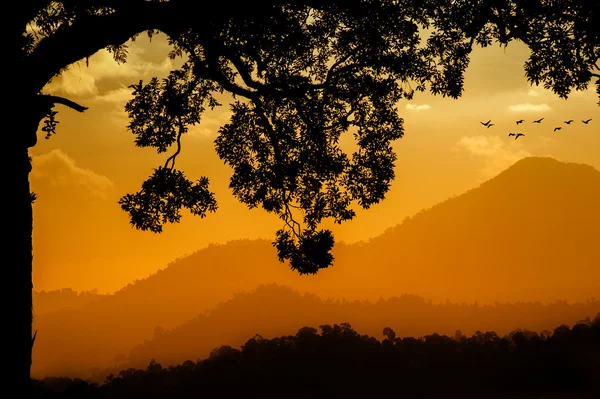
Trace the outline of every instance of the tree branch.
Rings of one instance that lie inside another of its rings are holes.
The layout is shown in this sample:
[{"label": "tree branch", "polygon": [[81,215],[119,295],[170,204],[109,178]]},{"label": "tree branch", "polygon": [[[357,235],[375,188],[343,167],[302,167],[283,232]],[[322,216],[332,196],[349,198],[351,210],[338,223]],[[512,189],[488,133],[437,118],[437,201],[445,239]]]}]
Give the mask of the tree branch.
[{"label": "tree branch", "polygon": [[83,112],[89,108],[84,106],[83,106],[71,100],[61,97],[53,95],[48,95],[40,94],[38,98],[39,98],[48,105],[48,108],[51,108],[55,104],[59,104],[64,105],[74,110],[79,112]]},{"label": "tree branch", "polygon": [[188,50],[188,54],[194,63],[193,67],[195,76],[213,80],[226,90],[235,95],[238,95],[249,99],[253,99],[257,97],[257,93],[239,86],[230,80],[220,72],[216,61],[211,61],[209,66],[203,65],[203,62],[192,52]]},{"label": "tree branch", "polygon": [[222,54],[226,57],[231,61],[242,78],[244,84],[250,88],[255,90],[264,89],[266,86],[260,82],[255,81],[251,76],[249,72],[240,57],[230,50],[224,47],[220,48]]},{"label": "tree branch", "polygon": [[300,223],[296,221],[290,208],[290,205],[287,200],[288,199],[284,199],[284,205],[285,211],[283,215],[281,215],[281,219],[284,220],[285,225],[287,225],[295,236],[298,239],[302,238],[302,227]]},{"label": "tree branch", "polygon": [[[322,82],[314,83],[303,83],[293,87],[283,89],[271,84],[264,84],[253,79],[245,64],[239,56],[234,50],[210,41],[210,46],[211,52],[213,51],[227,58],[233,65],[247,87],[261,92],[261,94],[269,94],[276,98],[279,98],[292,95],[301,95],[310,90],[315,90],[322,89],[330,85],[337,74],[346,70],[356,67],[356,64],[351,63],[342,67],[339,67],[358,52],[358,49],[352,50],[345,56],[335,62],[328,70],[327,75]],[[248,89],[246,93],[255,93]],[[242,91],[247,89],[240,88]]]},{"label": "tree branch", "polygon": [[15,2],[13,5],[13,9],[11,13],[11,19],[13,19],[22,26],[24,26],[34,18],[39,11],[41,9],[45,8],[50,2],[50,0],[28,0],[30,1]]},{"label": "tree branch", "polygon": [[178,124],[179,129],[177,135],[176,141],[177,147],[176,152],[171,155],[166,161],[164,167],[165,168],[169,168],[169,164],[171,164],[170,167],[172,170],[175,166],[175,163],[176,157],[180,154],[181,150],[181,137],[184,131],[184,128],[180,117],[178,117]]},{"label": "tree branch", "polygon": [[[305,5],[315,8],[323,8],[318,2],[309,0],[263,0],[259,8],[255,4],[233,7],[226,3],[215,4],[209,12],[203,2],[126,0],[121,1],[113,0],[86,0],[86,5],[107,5],[114,8],[115,12],[109,15],[93,15],[79,18],[72,24],[41,40],[31,54],[24,60],[22,71],[27,78],[30,87],[37,93],[54,77],[70,65],[80,60],[85,59],[110,45],[121,45],[137,34],[150,30],[155,29],[172,36],[192,26],[201,26],[206,23],[204,19],[213,21],[220,16],[245,15],[252,13],[260,13],[271,7],[287,4]],[[22,6],[24,15],[32,18]],[[40,5],[44,0],[38,0]]]}]

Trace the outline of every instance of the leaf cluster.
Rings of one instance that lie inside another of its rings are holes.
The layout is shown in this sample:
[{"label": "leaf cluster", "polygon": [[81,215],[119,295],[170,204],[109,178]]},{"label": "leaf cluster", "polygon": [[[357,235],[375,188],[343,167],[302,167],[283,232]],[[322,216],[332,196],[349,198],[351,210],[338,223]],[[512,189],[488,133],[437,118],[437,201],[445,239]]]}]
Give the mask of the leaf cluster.
[{"label": "leaf cluster", "polygon": [[162,226],[166,223],[180,222],[182,208],[186,208],[194,215],[205,217],[207,213],[216,211],[217,205],[213,193],[208,190],[208,179],[204,177],[194,183],[187,179],[181,171],[163,167],[158,167],[154,172],[143,184],[141,189],[138,193],[125,195],[119,201],[121,208],[130,214],[131,221],[137,228],[154,232],[162,232]]}]

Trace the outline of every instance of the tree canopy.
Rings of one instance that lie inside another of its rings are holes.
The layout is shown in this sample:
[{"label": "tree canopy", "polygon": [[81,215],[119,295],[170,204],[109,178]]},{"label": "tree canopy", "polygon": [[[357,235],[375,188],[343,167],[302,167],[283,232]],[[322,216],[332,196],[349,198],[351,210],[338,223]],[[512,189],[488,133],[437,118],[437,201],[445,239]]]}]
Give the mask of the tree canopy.
[{"label": "tree canopy", "polygon": [[[158,153],[171,153],[164,164],[156,168],[137,193],[124,195],[119,202],[136,228],[160,232],[164,223],[180,221],[182,208],[202,217],[218,209],[207,176],[191,181],[175,164],[181,148],[181,138],[191,126],[201,123],[203,111],[220,106],[215,94],[227,92],[233,96],[231,120],[220,128],[215,143],[218,156],[234,170],[229,184],[234,195],[250,208],[260,207],[281,217],[283,227],[276,232],[275,245],[280,261],[289,260],[291,267],[301,273],[313,273],[332,264],[333,234],[319,225],[327,218],[339,223],[355,218],[355,207],[368,208],[384,199],[394,178],[395,155],[391,144],[404,135],[403,122],[396,105],[400,99],[411,99],[415,93],[428,90],[434,94],[456,98],[462,96],[464,75],[473,46],[505,45],[517,39],[528,45],[532,52],[523,69],[530,83],[540,84],[566,99],[572,90],[586,89],[593,78],[600,98],[600,52],[600,3],[574,0],[338,0],[323,1],[273,0],[232,5],[221,2],[206,8],[201,2],[124,0],[30,1],[19,4],[15,23],[22,23],[20,66],[31,75],[29,86],[41,94],[45,84],[74,62],[85,58],[106,47],[120,63],[128,60],[126,42],[142,34],[166,33],[172,48],[170,58],[182,57],[182,66],[163,78],[131,85],[133,96],[126,106],[136,146],[155,148]],[[358,149],[349,155],[340,148],[340,136],[347,132],[353,135]],[[48,110],[45,131],[50,135],[56,130],[55,111]]]}]

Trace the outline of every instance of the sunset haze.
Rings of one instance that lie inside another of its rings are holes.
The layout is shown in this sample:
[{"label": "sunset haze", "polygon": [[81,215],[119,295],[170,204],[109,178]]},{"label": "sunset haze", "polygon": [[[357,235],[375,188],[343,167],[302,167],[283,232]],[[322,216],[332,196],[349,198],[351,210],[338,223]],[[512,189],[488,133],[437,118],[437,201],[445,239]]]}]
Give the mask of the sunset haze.
[{"label": "sunset haze", "polygon": [[[264,239],[272,241],[282,221],[260,209],[249,210],[233,197],[228,187],[230,171],[216,155],[213,142],[219,127],[226,122],[229,114],[226,97],[221,99],[223,106],[205,114],[200,124],[183,137],[183,149],[176,164],[192,179],[208,176],[220,209],[203,220],[185,213],[180,224],[167,225],[161,234],[135,230],[117,203],[122,195],[138,190],[142,182],[169,155],[157,155],[152,149],[136,149],[123,106],[131,96],[130,85],[154,76],[165,76],[179,61],[166,58],[168,47],[163,35],[141,38],[130,44],[128,63],[119,66],[105,50],[91,56],[88,67],[83,61],[66,71],[48,85],[46,92],[68,96],[90,108],[82,114],[58,107],[59,133],[38,143],[29,153],[33,156],[32,189],[39,198],[34,204],[34,290],[50,290],[68,287],[77,290],[97,289],[103,293],[113,292],[130,283],[166,267],[169,262],[213,244],[222,244],[235,239]],[[561,99],[549,90],[529,85],[523,74],[523,64],[528,55],[527,47],[515,42],[506,48],[474,49],[465,79],[465,94],[457,100],[417,92],[413,101],[404,100],[398,104],[399,113],[405,119],[405,136],[394,144],[398,157],[395,180],[385,200],[366,211],[357,209],[357,218],[341,225],[330,224],[338,243],[354,243],[371,239],[420,211],[477,186],[526,157],[551,157],[559,161],[581,163],[600,170],[600,117],[593,88],[572,93],[568,100]],[[515,130],[527,135],[516,140],[506,135]],[[479,123],[492,119],[494,126],[488,129]],[[562,122],[573,118],[576,122],[567,126]],[[587,126],[579,121],[589,118],[593,119]],[[561,131],[553,132],[554,126],[564,126]],[[543,117],[541,125],[530,123]],[[526,123],[515,125],[518,119],[524,119]],[[351,140],[348,136],[344,142],[350,147]]]}]

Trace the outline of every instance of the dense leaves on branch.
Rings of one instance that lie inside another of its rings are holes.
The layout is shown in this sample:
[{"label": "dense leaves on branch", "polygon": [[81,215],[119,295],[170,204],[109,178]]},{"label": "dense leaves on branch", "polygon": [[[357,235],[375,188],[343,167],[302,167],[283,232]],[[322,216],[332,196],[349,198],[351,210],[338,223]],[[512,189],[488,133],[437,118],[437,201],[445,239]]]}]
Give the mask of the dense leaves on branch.
[{"label": "dense leaves on branch", "polygon": [[152,176],[143,183],[141,192],[133,194],[128,194],[120,199],[121,208],[130,213],[132,223],[142,229],[161,233],[163,224],[178,222],[181,217],[180,209],[187,208],[192,214],[204,217],[210,211],[215,211],[217,206],[213,193],[208,190],[208,179],[204,177],[195,183],[188,180],[181,171],[169,168],[159,167],[154,172]]},{"label": "dense leaves on branch", "polygon": [[[457,98],[462,94],[464,74],[472,47],[521,41],[528,45],[532,53],[523,68],[530,83],[543,85],[565,99],[573,89],[585,89],[594,78],[600,98],[599,42],[600,3],[572,0],[397,0],[263,1],[234,7],[218,3],[208,12],[200,2],[172,1],[100,0],[80,2],[62,0],[22,8],[23,14],[37,27],[22,35],[23,71],[46,64],[51,70],[38,75],[50,78],[78,59],[86,58],[101,48],[108,48],[119,62],[127,61],[126,41],[145,31],[151,36],[159,31],[166,34],[172,47],[171,57],[182,57],[182,66],[163,80],[153,79],[132,86],[134,97],[126,106],[136,145],[167,152],[172,145],[178,148],[150,178],[139,193],[122,197],[121,206],[130,213],[132,224],[141,229],[160,231],[162,223],[179,221],[180,211],[185,206],[200,216],[217,209],[214,197],[208,190],[206,177],[194,185],[175,169],[175,160],[181,149],[181,136],[199,122],[204,111],[219,106],[213,95],[224,93],[233,95],[231,120],[220,128],[215,143],[218,156],[234,170],[229,185],[236,197],[251,208],[260,207],[281,217],[283,226],[274,243],[281,260],[289,260],[292,268],[302,273],[313,273],[332,264],[331,249],[334,243],[332,232],[318,228],[325,218],[340,223],[354,218],[356,207],[368,208],[384,199],[394,178],[396,156],[391,144],[403,136],[403,121],[397,109],[398,102],[426,89],[435,94]],[[85,44],[80,38],[104,25],[107,34]],[[341,142],[354,139],[353,153],[343,152]],[[57,123],[51,112],[46,127],[52,131]]]},{"label": "dense leaves on branch", "polygon": [[182,134],[187,133],[189,126],[201,123],[201,115],[206,107],[212,109],[219,104],[211,94],[218,88],[214,82],[206,80],[199,80],[194,77],[188,63],[179,69],[172,71],[167,78],[160,82],[156,77],[144,85],[141,81],[137,84],[131,86],[134,98],[126,104],[125,111],[129,113],[131,117],[128,129],[136,135],[135,144],[140,147],[155,147],[158,153],[165,152],[174,142],[180,145],[179,140]]},{"label": "dense leaves on branch", "polygon": [[[188,56],[183,69],[193,72],[197,84],[217,84],[216,91],[227,91],[240,98],[231,105],[232,119],[219,130],[215,144],[219,157],[233,169],[230,186],[235,196],[251,208],[261,206],[267,211],[276,213],[284,222],[284,228],[278,232],[275,244],[281,260],[290,260],[291,267],[303,273],[314,273],[332,263],[333,238],[330,231],[318,230],[319,222],[328,217],[339,223],[354,217],[353,202],[367,208],[383,199],[394,177],[395,156],[390,143],[403,135],[402,121],[396,109],[397,100],[413,97],[408,85],[412,81],[421,89],[433,76],[427,64],[433,60],[432,50],[419,48],[418,20],[425,24],[424,10],[398,7],[395,3],[381,2],[376,8],[357,1],[355,9],[345,10],[332,2],[321,10],[301,5],[274,8],[267,14],[237,15],[171,36],[175,49]],[[145,86],[135,86],[135,98],[127,105],[138,144],[155,146],[160,153],[175,140],[174,112],[186,112],[166,105],[186,98],[190,86],[166,84],[159,86],[154,79]],[[340,136],[349,130],[354,136],[359,149],[350,156],[340,149]],[[157,103],[161,112],[146,112],[153,109],[150,103]],[[191,106],[199,116],[203,109]],[[448,91],[448,95],[458,96],[458,92]]]}]

